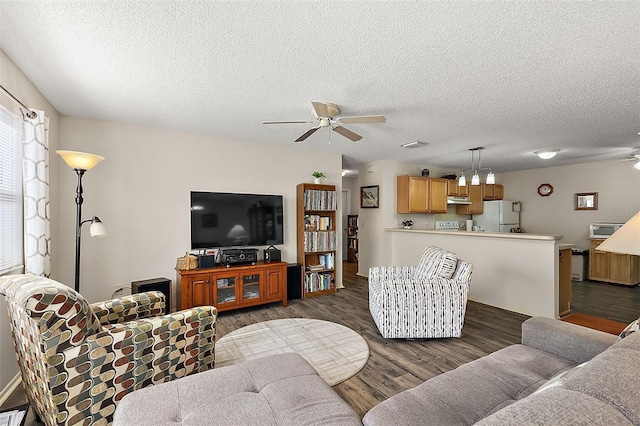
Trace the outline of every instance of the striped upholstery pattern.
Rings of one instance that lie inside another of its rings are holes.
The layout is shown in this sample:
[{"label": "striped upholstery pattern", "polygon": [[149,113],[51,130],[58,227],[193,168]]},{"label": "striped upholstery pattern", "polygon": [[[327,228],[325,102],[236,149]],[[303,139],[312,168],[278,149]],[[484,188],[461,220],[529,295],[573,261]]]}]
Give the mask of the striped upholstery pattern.
[{"label": "striped upholstery pattern", "polygon": [[457,255],[455,254],[434,246],[427,246],[424,250],[420,260],[415,270],[414,277],[417,280],[430,280],[436,278],[443,278],[450,279],[452,276],[457,266]]},{"label": "striped upholstery pattern", "polygon": [[135,390],[213,368],[216,312],[215,307],[199,307],[159,317],[153,317],[164,310],[164,295],[160,292],[137,294],[90,306],[82,296],[69,287],[47,278],[31,275],[10,275],[0,277],[0,292],[7,300],[13,338],[23,384],[31,406],[46,425],[110,425],[117,403],[127,394]]},{"label": "striped upholstery pattern", "polygon": [[383,337],[388,338],[433,338],[460,337],[463,325],[473,266],[469,263],[458,259],[453,274],[450,279],[436,277],[431,279],[415,279],[417,267],[405,266],[372,267],[369,271],[369,304],[372,317]]}]

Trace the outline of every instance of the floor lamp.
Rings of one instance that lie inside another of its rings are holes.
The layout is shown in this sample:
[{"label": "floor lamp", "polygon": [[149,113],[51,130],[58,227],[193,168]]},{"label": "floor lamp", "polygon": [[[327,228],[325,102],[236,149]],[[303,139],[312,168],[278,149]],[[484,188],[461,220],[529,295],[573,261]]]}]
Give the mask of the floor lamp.
[{"label": "floor lamp", "polygon": [[103,156],[87,153],[74,151],[60,150],[55,151],[66,163],[70,167],[76,172],[78,179],[75,202],[76,204],[76,240],[75,263],[75,283],[74,290],[79,293],[80,283],[80,258],[81,236],[81,229],[83,224],[90,222],[90,235],[93,237],[98,237],[106,235],[106,229],[98,217],[94,217],[89,220],[82,221],[81,214],[83,199],[82,177],[86,171],[91,169],[104,159]]}]

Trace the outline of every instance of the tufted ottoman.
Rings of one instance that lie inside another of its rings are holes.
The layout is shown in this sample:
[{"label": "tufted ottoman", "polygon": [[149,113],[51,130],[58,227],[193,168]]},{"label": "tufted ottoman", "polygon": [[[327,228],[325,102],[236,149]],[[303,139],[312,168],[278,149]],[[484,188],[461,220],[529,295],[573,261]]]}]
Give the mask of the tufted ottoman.
[{"label": "tufted ottoman", "polygon": [[360,418],[347,403],[338,396],[302,357],[293,352],[265,357],[239,364],[211,370],[132,392],[124,397],[118,405],[114,417],[113,426],[210,425],[313,425],[317,424],[336,425],[362,425]]}]

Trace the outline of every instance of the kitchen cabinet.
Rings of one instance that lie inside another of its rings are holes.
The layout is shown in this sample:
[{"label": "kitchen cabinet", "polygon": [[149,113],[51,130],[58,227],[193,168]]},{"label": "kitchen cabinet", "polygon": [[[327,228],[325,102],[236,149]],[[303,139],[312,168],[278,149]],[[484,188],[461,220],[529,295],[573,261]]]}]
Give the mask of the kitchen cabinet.
[{"label": "kitchen cabinet", "polygon": [[456,205],[456,213],[461,215],[478,214],[483,214],[483,193],[481,185],[470,185],[468,182],[467,186],[468,192],[468,197],[471,204],[467,205]]},{"label": "kitchen cabinet", "polygon": [[433,178],[403,175],[397,177],[397,213],[446,213],[447,209],[447,180],[438,178]]},{"label": "kitchen cabinet", "polygon": [[640,283],[640,257],[624,254],[600,251],[596,249],[605,239],[592,239],[590,243],[589,264],[589,280],[608,282],[632,286],[636,284]]},{"label": "kitchen cabinet", "polygon": [[572,253],[571,248],[559,249],[559,316],[562,317],[571,313],[572,289]]},{"label": "kitchen cabinet", "polygon": [[503,200],[504,189],[503,185],[495,184],[482,184],[482,196],[483,200]]},{"label": "kitchen cabinet", "polygon": [[458,186],[458,181],[456,180],[447,180],[447,195],[450,196],[467,197],[468,195],[468,186],[466,185],[462,186]]}]

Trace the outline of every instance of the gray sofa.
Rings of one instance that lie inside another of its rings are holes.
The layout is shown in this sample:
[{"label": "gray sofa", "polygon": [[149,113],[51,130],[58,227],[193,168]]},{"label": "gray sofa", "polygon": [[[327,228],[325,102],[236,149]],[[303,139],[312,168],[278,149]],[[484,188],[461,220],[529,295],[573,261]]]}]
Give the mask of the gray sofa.
[{"label": "gray sofa", "polygon": [[[535,317],[524,322],[522,326],[522,344],[513,345],[435,377],[416,387],[398,394],[372,408],[364,417],[363,422],[367,426],[390,425],[604,425],[640,425],[640,332],[632,333],[618,342],[616,336],[555,320]],[[535,392],[555,376],[556,380],[540,391]]]},{"label": "gray sofa", "polygon": [[[522,344],[512,345],[435,377],[416,387],[398,394],[372,408],[362,420],[366,426],[392,425],[640,425],[640,332],[634,332],[618,342],[616,336],[555,320],[535,317],[522,324]],[[282,354],[258,359],[241,364],[208,371],[130,393],[119,403],[114,418],[115,426],[179,425],[361,425],[359,417],[316,373],[301,357],[295,354]],[[557,384],[535,393],[553,377],[560,377]]]}]

